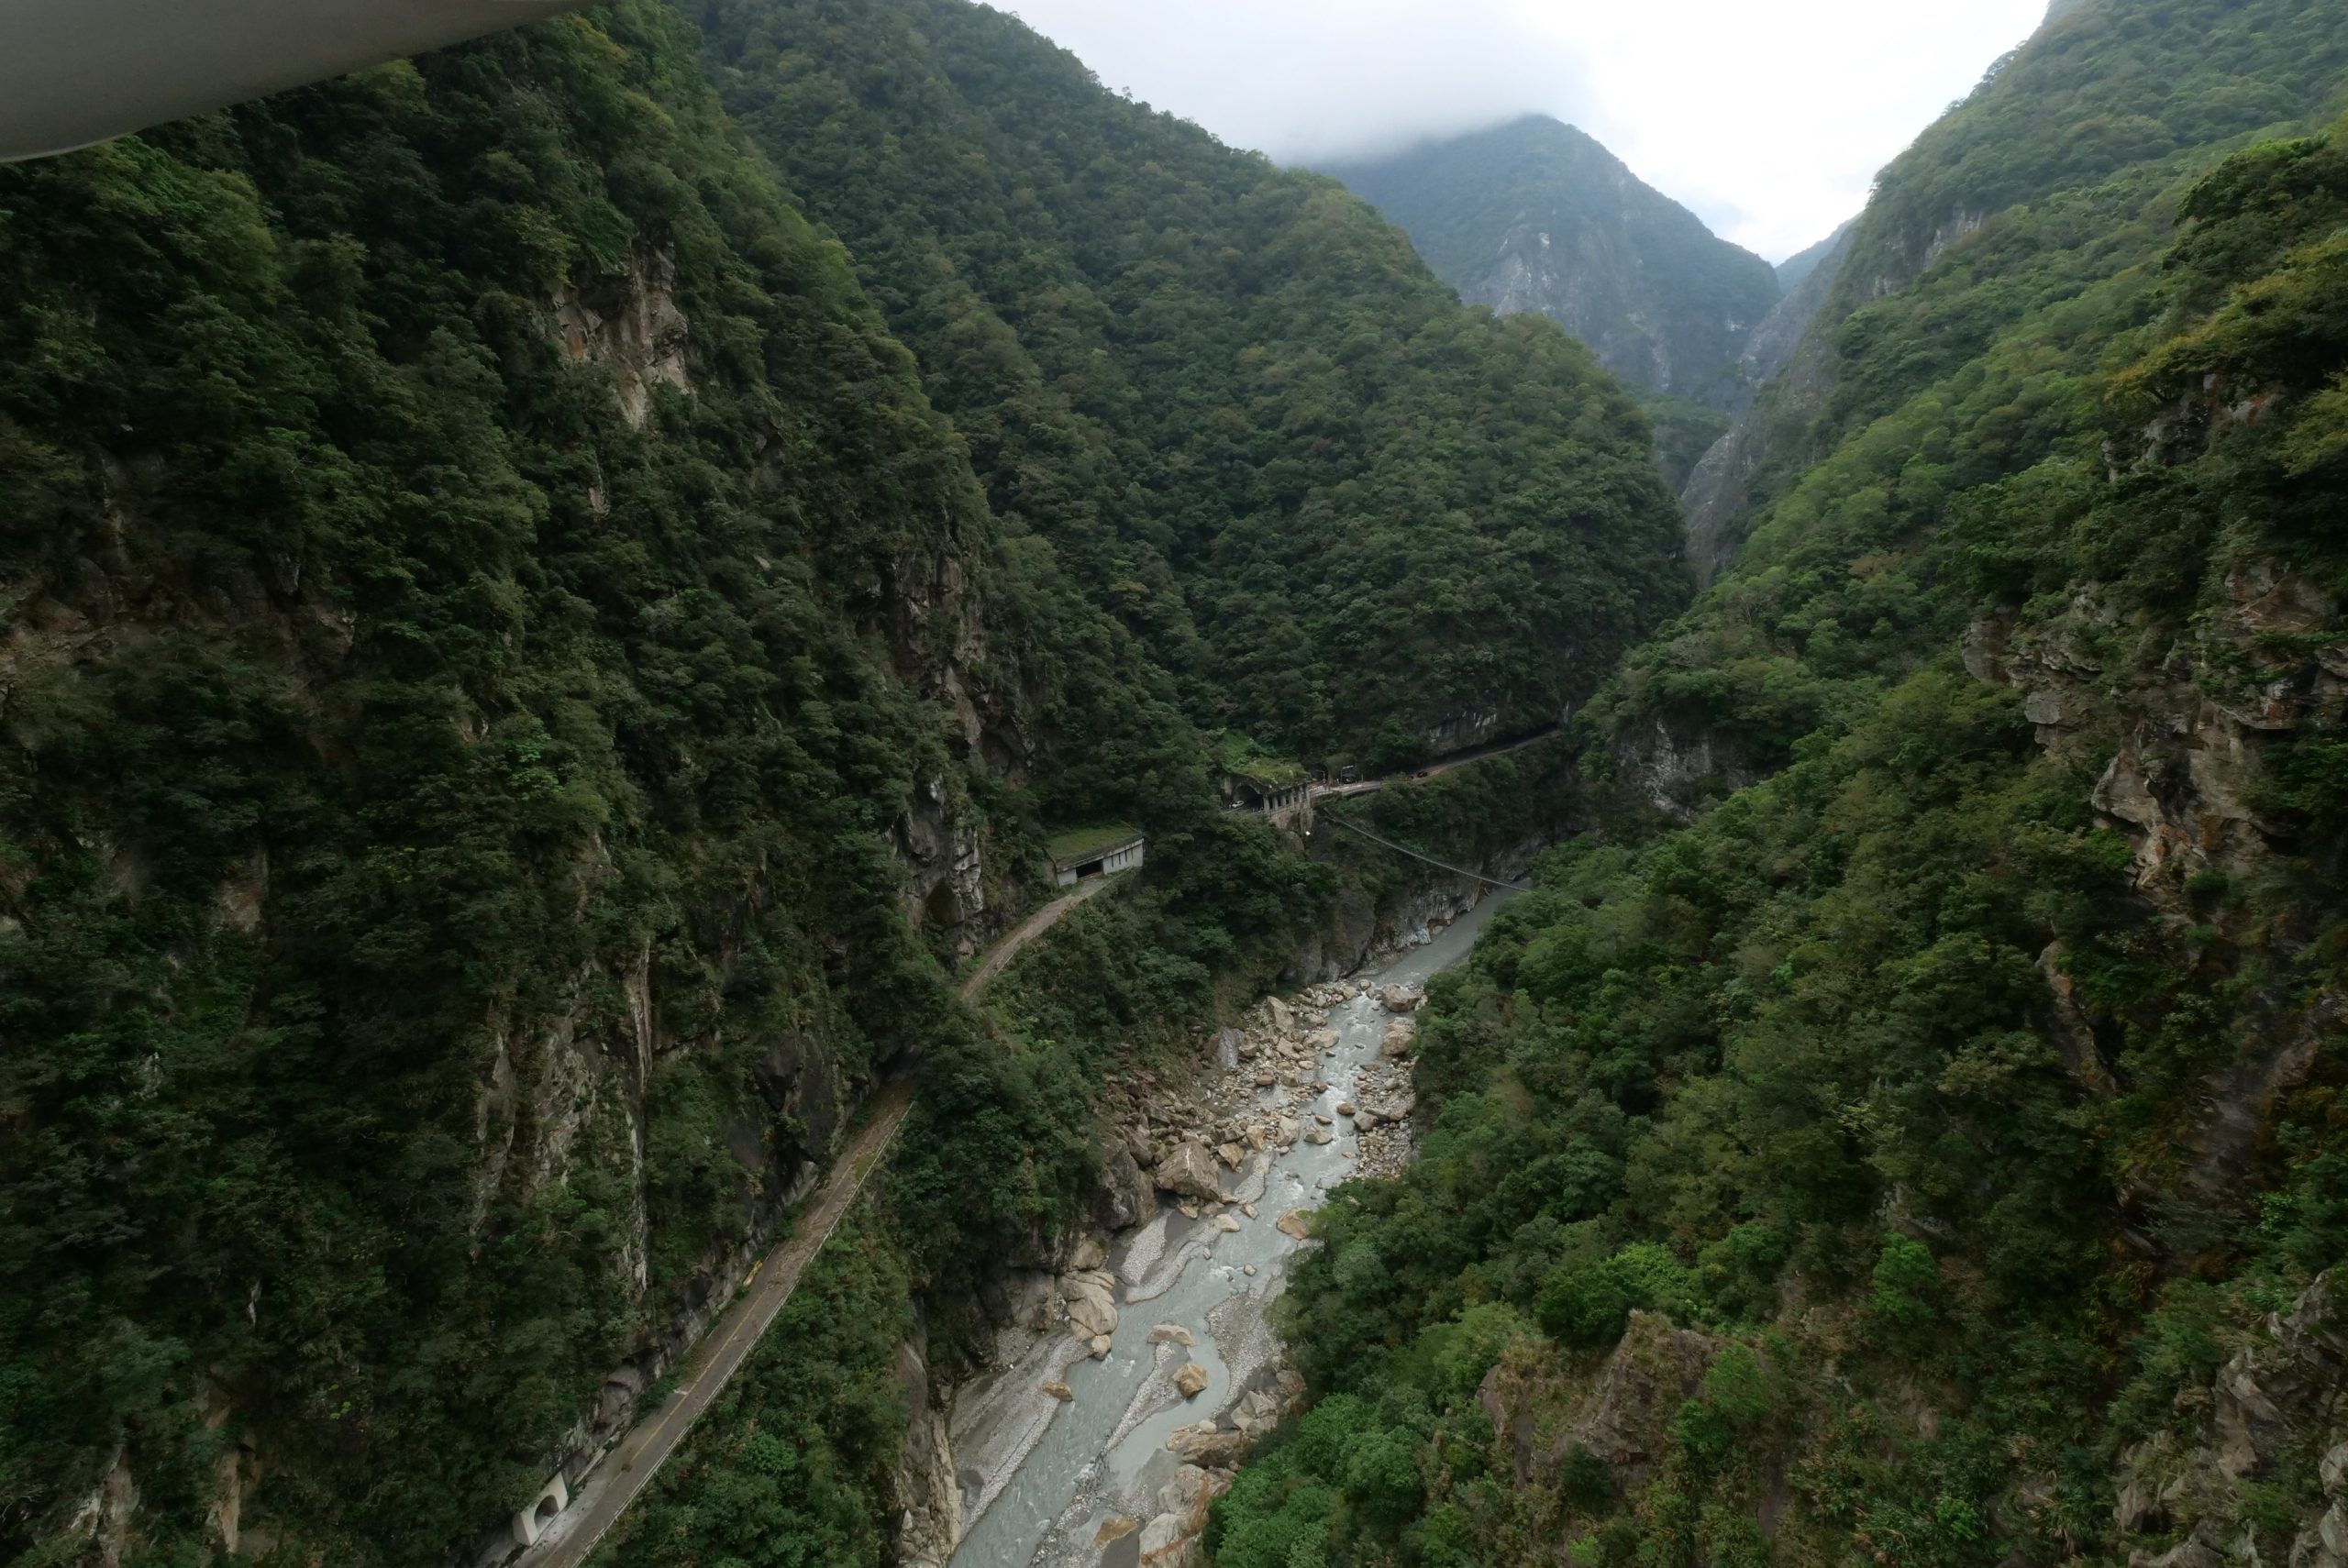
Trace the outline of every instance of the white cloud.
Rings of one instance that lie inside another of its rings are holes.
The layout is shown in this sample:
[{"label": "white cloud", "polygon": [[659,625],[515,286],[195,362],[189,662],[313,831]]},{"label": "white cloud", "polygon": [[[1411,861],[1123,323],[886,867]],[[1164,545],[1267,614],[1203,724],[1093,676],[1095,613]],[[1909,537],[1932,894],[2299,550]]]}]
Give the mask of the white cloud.
[{"label": "white cloud", "polygon": [[1822,237],[1861,206],[1875,172],[2039,22],[2043,0],[1008,0],[1029,24],[1082,57],[1110,86],[1199,122],[1224,139],[1292,162],[1379,149],[1528,112],[1550,112],[1598,137],[1651,183],[1696,210],[1720,233],[1776,260]]}]

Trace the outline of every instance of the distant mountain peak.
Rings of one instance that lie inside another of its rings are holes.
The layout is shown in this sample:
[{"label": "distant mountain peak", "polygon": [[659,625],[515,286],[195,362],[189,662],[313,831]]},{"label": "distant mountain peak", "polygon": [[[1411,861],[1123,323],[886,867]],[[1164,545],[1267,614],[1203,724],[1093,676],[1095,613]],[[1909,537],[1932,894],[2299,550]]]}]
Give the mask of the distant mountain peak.
[{"label": "distant mountain peak", "polygon": [[1744,391],[1737,363],[1747,339],[1783,292],[1768,262],[1713,235],[1694,214],[1647,184],[1596,138],[1549,115],[1527,114],[1463,135],[1434,138],[1387,158],[1325,167],[1407,232],[1428,264],[1466,299],[1505,314],[1545,313],[1584,339],[1610,369],[1637,385],[1726,407],[1740,403]]}]

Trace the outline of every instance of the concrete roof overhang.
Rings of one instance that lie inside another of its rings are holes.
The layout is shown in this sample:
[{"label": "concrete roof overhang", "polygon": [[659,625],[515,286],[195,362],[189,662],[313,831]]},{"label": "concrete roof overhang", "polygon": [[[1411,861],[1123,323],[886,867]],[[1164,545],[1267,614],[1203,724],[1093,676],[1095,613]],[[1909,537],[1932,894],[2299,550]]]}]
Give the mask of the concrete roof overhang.
[{"label": "concrete roof overhang", "polygon": [[586,0],[0,0],[0,162],[62,152],[201,112],[580,8]]}]

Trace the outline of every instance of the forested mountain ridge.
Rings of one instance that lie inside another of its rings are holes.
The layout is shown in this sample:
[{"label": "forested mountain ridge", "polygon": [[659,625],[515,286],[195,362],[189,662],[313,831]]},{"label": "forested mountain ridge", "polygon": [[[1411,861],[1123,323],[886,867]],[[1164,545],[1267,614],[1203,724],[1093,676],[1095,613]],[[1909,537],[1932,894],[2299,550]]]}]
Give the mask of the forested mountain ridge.
[{"label": "forested mountain ridge", "polygon": [[708,36],[711,77],[809,212],[840,236],[972,451],[997,513],[1035,530],[1179,676],[1194,714],[1307,756],[1368,732],[1386,760],[1549,721],[1680,593],[1669,502],[1646,469],[1646,424],[1580,348],[1542,320],[1493,321],[1461,310],[1397,235],[1333,184],[1222,147],[1200,129],[1105,94],[1079,61],[1005,16],[956,0],[711,0],[690,7]]},{"label": "forested mountain ridge", "polygon": [[[1795,476],[1884,409],[1886,398],[1929,368],[1944,372],[1980,353],[1997,329],[2054,292],[2157,258],[2179,175],[2207,165],[2214,148],[2298,123],[2309,104],[2320,103],[2348,68],[2320,4],[2193,5],[2173,14],[2099,4],[2055,6],[2029,46],[1997,62],[1965,103],[1929,128],[1879,177],[1877,196],[1847,236],[1846,263],[1819,307],[1800,349],[1706,460],[1683,494],[1692,562],[1706,578],[1724,565],[1758,514]],[[1913,365],[1888,354],[1870,355],[1884,380],[1876,387],[1845,384],[1852,361],[1866,353],[1866,335],[1888,332],[1908,346]],[[1937,268],[1954,245],[1986,229],[2001,237],[1972,248],[1966,268]],[[1937,287],[1911,288],[1926,272],[1938,272]]]},{"label": "forested mountain ridge", "polygon": [[1405,231],[1432,268],[1465,299],[1504,314],[1544,314],[1591,346],[1601,362],[1635,385],[1721,407],[1738,406],[1750,392],[1736,370],[1746,340],[1783,293],[1772,269],[1759,258],[1714,236],[1694,214],[1646,185],[1592,137],[1546,116],[1529,116],[1490,129],[1441,140],[1372,162],[1334,164],[1326,169]]},{"label": "forested mountain ridge", "polygon": [[[2342,1562],[2348,1236],[2348,405],[2342,226],[2348,219],[2347,15],[2289,3],[2185,6],[2078,0],[1885,176],[1814,338],[1833,359],[1800,458],[1718,583],[1634,658],[1578,726],[1596,833],[1543,867],[1543,890],[1503,911],[1467,970],[1434,986],[1419,1079],[1442,1108],[1403,1178],[1345,1190],[1292,1286],[1290,1336],[1323,1403],[1224,1500],[1212,1540],[1218,1568],[1357,1562],[2086,1564],[2171,1568]],[[2125,102],[2148,119],[2121,136],[2094,119]]]},{"label": "forested mountain ridge", "polygon": [[845,265],[737,153],[672,17],[631,5],[1,173],[0,462],[7,597],[0,1098],[0,1557],[180,1562],[271,1545],[347,1562],[432,1561],[537,1488],[552,1449],[625,1357],[672,1339],[814,1169],[865,1086],[918,1053],[952,1056],[958,1031],[931,954],[988,933],[1036,834],[997,781],[1040,761],[1016,602],[981,492]]}]

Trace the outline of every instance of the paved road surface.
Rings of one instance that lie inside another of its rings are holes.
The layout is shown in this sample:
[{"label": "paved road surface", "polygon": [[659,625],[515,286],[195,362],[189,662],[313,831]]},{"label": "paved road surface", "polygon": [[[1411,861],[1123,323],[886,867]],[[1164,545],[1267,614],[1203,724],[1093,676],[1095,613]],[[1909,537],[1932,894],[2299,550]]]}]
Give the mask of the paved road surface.
[{"label": "paved road surface", "polygon": [[515,1560],[515,1568],[574,1568],[585,1561],[626,1508],[639,1496],[750,1353],[797,1285],[801,1275],[853,1206],[871,1173],[879,1166],[913,1099],[910,1081],[885,1087],[872,1100],[870,1119],[850,1141],[816,1199],[798,1217],[791,1235],[759,1264],[748,1286],[690,1355],[677,1389],[597,1463],[570,1505],[539,1541]]},{"label": "paved road surface", "polygon": [[[511,1568],[576,1568],[586,1561],[624,1511],[638,1497],[750,1353],[795,1288],[807,1263],[818,1253],[855,1202],[872,1171],[880,1165],[912,1102],[912,1084],[905,1081],[884,1088],[871,1101],[871,1117],[839,1156],[824,1188],[781,1243],[758,1265],[748,1286],[687,1359],[675,1390],[597,1462],[570,1503],[537,1543],[511,1561]],[[974,999],[1024,947],[1114,881],[1113,878],[1090,879],[1039,910],[997,943],[960,983],[960,995]]]},{"label": "paved road surface", "polygon": [[1042,908],[997,943],[960,984],[960,995],[970,999],[1002,971],[1024,946],[1060,922],[1069,912],[1113,884],[1115,878],[1100,877],[1080,883],[1074,889]]}]

